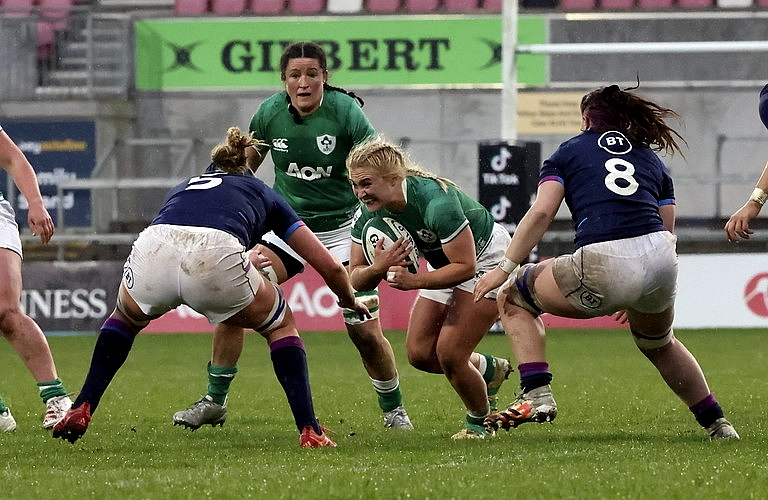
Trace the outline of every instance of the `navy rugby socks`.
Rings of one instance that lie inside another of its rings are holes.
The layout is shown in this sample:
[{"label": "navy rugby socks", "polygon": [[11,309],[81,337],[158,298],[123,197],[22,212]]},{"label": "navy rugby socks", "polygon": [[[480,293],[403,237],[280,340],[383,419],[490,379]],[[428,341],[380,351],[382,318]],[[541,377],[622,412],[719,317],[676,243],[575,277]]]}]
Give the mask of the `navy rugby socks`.
[{"label": "navy rugby socks", "polygon": [[531,362],[529,363],[523,363],[518,365],[518,371],[520,374],[520,386],[524,394],[525,393],[536,388],[549,385],[553,377],[552,373],[549,370],[549,366],[547,362]]},{"label": "navy rugby socks", "polygon": [[699,402],[689,408],[695,417],[697,421],[702,427],[707,428],[718,419],[724,417],[724,411],[711,393]]},{"label": "navy rugby socks", "polygon": [[289,336],[270,343],[270,354],[276,376],[285,392],[297,427],[300,432],[306,425],[311,425],[317,434],[321,436],[323,432],[315,416],[310,387],[304,345],[302,339],[296,336]]},{"label": "navy rugby socks", "polygon": [[103,324],[93,352],[91,364],[83,386],[72,408],[76,408],[85,402],[89,402],[91,413],[95,412],[102,396],[116,373],[124,363],[132,347],[133,341],[139,330],[115,318],[108,318]]}]

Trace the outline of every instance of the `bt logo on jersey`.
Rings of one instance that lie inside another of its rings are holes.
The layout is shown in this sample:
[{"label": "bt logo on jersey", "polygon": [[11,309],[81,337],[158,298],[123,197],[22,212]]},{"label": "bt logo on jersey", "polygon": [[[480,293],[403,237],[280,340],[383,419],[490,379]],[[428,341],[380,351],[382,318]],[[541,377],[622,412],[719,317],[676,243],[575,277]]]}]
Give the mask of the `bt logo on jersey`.
[{"label": "bt logo on jersey", "polygon": [[606,131],[598,139],[598,145],[610,154],[621,155],[629,153],[632,149],[632,146],[630,142],[621,132],[615,131]]},{"label": "bt logo on jersey", "polygon": [[744,289],[744,296],[746,304],[749,310],[755,314],[762,317],[768,317],[768,273],[760,273],[750,279]]}]

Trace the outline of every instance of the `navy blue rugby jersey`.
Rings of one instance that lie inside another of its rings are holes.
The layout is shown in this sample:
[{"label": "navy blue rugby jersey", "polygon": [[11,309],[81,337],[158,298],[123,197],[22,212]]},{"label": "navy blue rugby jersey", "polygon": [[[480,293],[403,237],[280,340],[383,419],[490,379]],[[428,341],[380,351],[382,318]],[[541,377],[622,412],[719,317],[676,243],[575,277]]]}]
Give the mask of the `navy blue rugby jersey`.
[{"label": "navy blue rugby jersey", "polygon": [[210,167],[204,174],[192,177],[170,190],[162,207],[150,225],[165,224],[211,228],[221,230],[233,235],[247,248],[252,248],[266,232],[273,230],[277,236],[286,241],[296,228],[304,224],[296,213],[284,199],[262,181],[251,174],[230,174],[212,171]]},{"label": "navy blue rugby jersey", "polygon": [[540,174],[539,184],[549,181],[558,181],[564,185],[565,201],[571,212],[576,233],[574,242],[576,248],[593,243],[633,237],[658,231],[665,230],[659,211],[660,206],[675,203],[673,182],[666,167],[657,154],[648,147],[635,146],[619,131],[593,132],[589,130],[562,143],[550,158],[544,161]]}]

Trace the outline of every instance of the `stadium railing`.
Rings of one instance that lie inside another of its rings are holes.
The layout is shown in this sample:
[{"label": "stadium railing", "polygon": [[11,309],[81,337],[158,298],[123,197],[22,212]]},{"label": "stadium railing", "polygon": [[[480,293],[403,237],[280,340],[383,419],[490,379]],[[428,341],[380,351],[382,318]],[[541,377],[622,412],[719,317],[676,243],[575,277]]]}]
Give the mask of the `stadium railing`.
[{"label": "stadium railing", "polygon": [[[249,15],[297,15],[328,14],[333,15],[356,14],[427,14],[498,13],[502,11],[503,0],[251,0],[251,4],[236,14]],[[548,10],[553,12],[584,11],[621,11],[635,9],[650,10],[709,10],[721,8],[730,10],[760,8],[768,5],[768,0],[520,0],[520,9]],[[216,9],[216,0],[212,0],[206,8],[205,0],[176,0],[176,13],[182,15],[200,15],[208,13],[222,13]]]},{"label": "stadium railing", "polygon": [[[116,14],[132,15],[156,11],[168,11],[185,16],[217,15],[229,16],[301,15],[394,14],[444,14],[501,13],[504,0],[102,0],[90,5],[84,0],[0,0],[0,17],[35,17],[39,60],[46,62],[55,61],[58,56],[56,49],[62,40],[84,28],[84,19],[91,15]],[[528,9],[551,12],[590,11],[635,11],[738,10],[762,9],[768,7],[768,0],[520,0],[521,13]],[[114,56],[112,61],[122,59]]]},{"label": "stadium railing", "polygon": [[[209,151],[211,146],[217,143],[218,139],[168,139],[160,138],[148,139],[131,138],[116,140],[103,157],[97,163],[90,177],[59,181],[56,188],[57,200],[64,200],[67,194],[73,191],[84,190],[90,193],[88,209],[91,215],[89,225],[79,226],[68,223],[64,203],[60,202],[51,213],[56,225],[56,233],[51,242],[57,260],[68,260],[65,255],[71,245],[80,244],[96,247],[121,247],[115,252],[115,248],[107,248],[107,255],[112,251],[117,259],[123,257],[140,230],[147,224],[160,206],[168,190],[199,169],[202,151]],[[139,170],[127,168],[133,163],[157,164],[155,157],[163,158],[163,167],[153,167],[153,174],[145,175]],[[22,240],[31,251],[40,251],[38,240],[26,231],[22,231]],[[10,185],[5,191],[10,202],[14,204],[14,191]]]}]

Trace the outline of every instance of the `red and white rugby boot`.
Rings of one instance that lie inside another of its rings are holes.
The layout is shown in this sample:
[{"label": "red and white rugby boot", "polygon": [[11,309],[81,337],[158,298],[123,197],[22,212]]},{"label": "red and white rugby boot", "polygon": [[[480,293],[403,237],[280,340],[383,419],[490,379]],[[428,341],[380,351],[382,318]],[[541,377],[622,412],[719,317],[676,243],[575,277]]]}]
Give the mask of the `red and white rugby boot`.
[{"label": "red and white rugby boot", "polygon": [[550,386],[546,385],[529,391],[517,397],[506,409],[488,416],[484,422],[485,429],[496,432],[500,428],[508,431],[511,428],[515,428],[523,423],[530,422],[542,423],[553,421],[557,415],[557,406],[552,394]]}]

